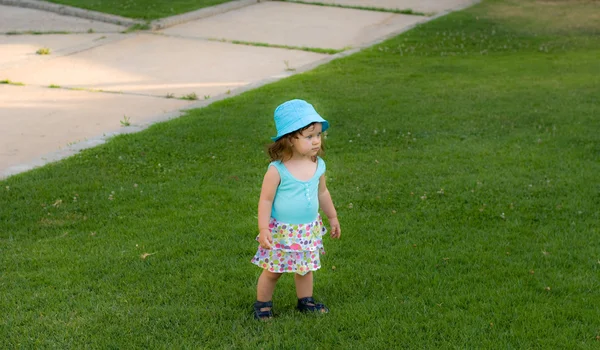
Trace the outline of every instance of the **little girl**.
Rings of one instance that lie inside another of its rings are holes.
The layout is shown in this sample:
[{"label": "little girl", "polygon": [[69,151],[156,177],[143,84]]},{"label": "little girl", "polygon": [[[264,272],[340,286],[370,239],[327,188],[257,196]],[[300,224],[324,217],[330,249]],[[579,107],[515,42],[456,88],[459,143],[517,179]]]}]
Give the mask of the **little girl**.
[{"label": "little girl", "polygon": [[322,132],[328,129],[329,123],[318,114],[312,105],[302,100],[295,99],[284,103],[277,107],[274,114],[277,136],[271,139],[275,142],[268,148],[271,161],[264,177],[258,206],[259,248],[251,262],[263,269],[257,287],[257,300],[254,305],[254,318],[263,320],[273,317],[273,309],[272,297],[277,281],[284,272],[294,273],[298,301],[297,308],[303,312],[329,312],[328,307],[313,300],[313,272],[320,268],[320,254],[324,254],[322,238],[326,231],[318,211],[320,207],[329,219],[332,238],[339,238],[341,233],[336,211],[325,181],[325,163],[319,156],[322,152]]}]

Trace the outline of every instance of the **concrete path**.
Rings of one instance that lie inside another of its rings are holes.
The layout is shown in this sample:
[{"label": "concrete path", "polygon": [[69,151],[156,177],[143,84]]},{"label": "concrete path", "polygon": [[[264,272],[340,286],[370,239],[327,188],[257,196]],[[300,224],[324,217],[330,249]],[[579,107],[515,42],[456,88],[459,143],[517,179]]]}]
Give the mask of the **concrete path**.
[{"label": "concrete path", "polygon": [[423,16],[411,16],[385,12],[369,11],[283,2],[264,2],[237,10],[210,17],[200,21],[194,21],[161,31],[168,35],[178,35],[184,37],[198,37],[234,40],[304,47],[338,49],[361,46],[424,20]]},{"label": "concrete path", "polygon": [[119,32],[125,29],[122,26],[79,18],[63,16],[51,12],[47,12],[35,9],[17,7],[0,5],[0,33],[29,32],[29,31],[40,32],[91,32]]},{"label": "concrete path", "polygon": [[[434,17],[284,2],[255,2],[251,0],[242,0],[172,19],[163,19],[155,26],[163,28],[166,24],[187,21],[161,30],[124,33],[126,28],[112,17],[94,13],[85,14],[85,18],[96,18],[105,22],[66,16],[34,9],[0,5],[0,52],[0,175],[0,179],[71,155],[82,149],[103,143],[108,137],[120,133],[140,131],[152,123],[179,116],[185,109],[201,107],[210,103],[309,69],[401,32]],[[326,0],[319,1],[351,6],[387,8],[440,14],[472,4],[474,0]],[[334,55],[296,49],[300,47],[345,51]],[[51,50],[49,55],[35,54],[42,47]],[[268,44],[272,47],[257,46],[252,43]],[[231,43],[235,41],[246,41],[246,45]],[[46,33],[32,36],[31,31]]]},{"label": "concrete path", "polygon": [[314,2],[321,2],[327,4],[334,4],[348,6],[384,8],[384,9],[397,10],[411,10],[415,12],[419,12],[429,14],[436,14],[441,12],[450,11],[463,7],[467,3],[462,0],[381,0],[371,0],[367,1],[361,0],[320,0]]}]

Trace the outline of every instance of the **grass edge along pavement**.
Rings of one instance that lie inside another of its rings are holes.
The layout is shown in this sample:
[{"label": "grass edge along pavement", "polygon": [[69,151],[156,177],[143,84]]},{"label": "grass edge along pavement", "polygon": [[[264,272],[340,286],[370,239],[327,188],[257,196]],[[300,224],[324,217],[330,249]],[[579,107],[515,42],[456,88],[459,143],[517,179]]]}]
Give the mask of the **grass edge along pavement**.
[{"label": "grass edge along pavement", "polygon": [[[372,48],[287,79],[193,111],[173,121],[157,124],[141,133],[116,137],[106,144],[36,170],[0,181],[0,310],[1,347],[126,347],[287,348],[308,344],[345,348],[443,348],[464,345],[486,348],[593,348],[600,338],[597,297],[600,250],[598,240],[598,153],[596,117],[600,71],[597,62],[600,44],[593,27],[555,28],[535,19],[526,30],[496,8],[505,2],[487,1],[468,10],[432,21]],[[267,161],[263,147],[273,133],[272,110],[280,101],[299,96],[310,101],[331,123],[326,159],[328,180],[343,229],[342,241],[326,241],[322,270],[315,274],[315,295],[333,310],[326,317],[308,317],[294,312],[295,298],[292,279],[281,280],[274,299],[277,318],[268,324],[256,323],[250,316],[258,270],[248,262],[255,249],[256,202]]]},{"label": "grass edge along pavement", "polygon": [[236,1],[237,0],[184,0],[173,2],[150,0],[120,1],[122,0],[110,0],[98,2],[91,2],[84,0],[46,0],[52,3],[66,5],[88,10],[100,12],[134,19],[145,20],[157,20],[163,18],[184,14],[192,11]]}]

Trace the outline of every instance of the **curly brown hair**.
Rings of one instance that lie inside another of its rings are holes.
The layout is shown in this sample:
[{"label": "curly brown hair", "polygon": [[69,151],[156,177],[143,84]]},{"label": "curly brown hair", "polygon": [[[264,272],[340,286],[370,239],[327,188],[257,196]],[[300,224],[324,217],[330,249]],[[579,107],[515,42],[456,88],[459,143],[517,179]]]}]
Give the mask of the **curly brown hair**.
[{"label": "curly brown hair", "polygon": [[[293,151],[289,141],[290,138],[298,138],[298,134],[302,134],[302,132],[317,123],[314,122],[300,129],[285,135],[280,138],[268,147],[268,153],[270,157],[270,161],[285,161],[290,159],[293,155]],[[314,156],[312,160],[316,162],[318,156],[322,156],[325,150],[323,141],[322,140],[320,149],[316,156]]]}]

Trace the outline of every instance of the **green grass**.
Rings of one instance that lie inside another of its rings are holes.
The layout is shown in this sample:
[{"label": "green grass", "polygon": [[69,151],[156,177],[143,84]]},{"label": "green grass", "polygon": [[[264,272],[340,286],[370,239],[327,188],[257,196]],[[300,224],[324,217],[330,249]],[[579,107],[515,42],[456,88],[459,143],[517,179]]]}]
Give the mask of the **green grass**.
[{"label": "green grass", "polygon": [[41,55],[49,55],[51,54],[51,50],[48,48],[41,48],[36,51],[36,54]]},{"label": "green grass", "polygon": [[139,23],[138,23],[131,26],[124,31],[122,32],[125,33],[130,33],[138,31],[150,30],[151,28],[151,26],[149,22],[141,24]]},{"label": "green grass", "polygon": [[87,0],[49,0],[50,2],[77,7],[90,10],[112,14],[130,18],[150,20],[172,16],[188,12],[207,7],[213,6],[232,1],[233,0],[179,0],[169,1],[147,0],[106,0],[102,1],[98,0],[91,1]]},{"label": "green grass", "polygon": [[0,85],[8,85],[21,86],[25,86],[25,84],[21,82],[15,82],[8,79],[3,79],[5,80],[0,80]]},{"label": "green grass", "polygon": [[198,97],[196,93],[190,93],[186,95],[185,95],[179,98],[182,100],[188,100],[192,101],[194,100],[198,100]]},{"label": "green grass", "polygon": [[[212,104],[173,121],[158,124],[141,133],[119,136],[107,143],[60,162],[0,181],[0,348],[337,348],[341,349],[438,348],[599,348],[600,205],[598,124],[600,83],[598,22],[579,18],[577,28],[542,21],[541,14],[563,10],[564,1],[530,3],[535,20],[521,27],[512,15],[501,16],[507,1],[487,1],[471,9],[443,17],[365,51],[247,93]],[[323,269],[315,274],[315,296],[333,311],[324,317],[303,316],[294,311],[295,293],[290,275],[281,280],[274,297],[277,318],[265,324],[250,319],[258,269],[248,262],[255,251],[256,209],[261,180],[268,162],[264,149],[274,131],[272,113],[278,102],[297,97],[308,99],[331,124],[327,145],[328,182],[342,223],[342,240],[326,240]]]}]

